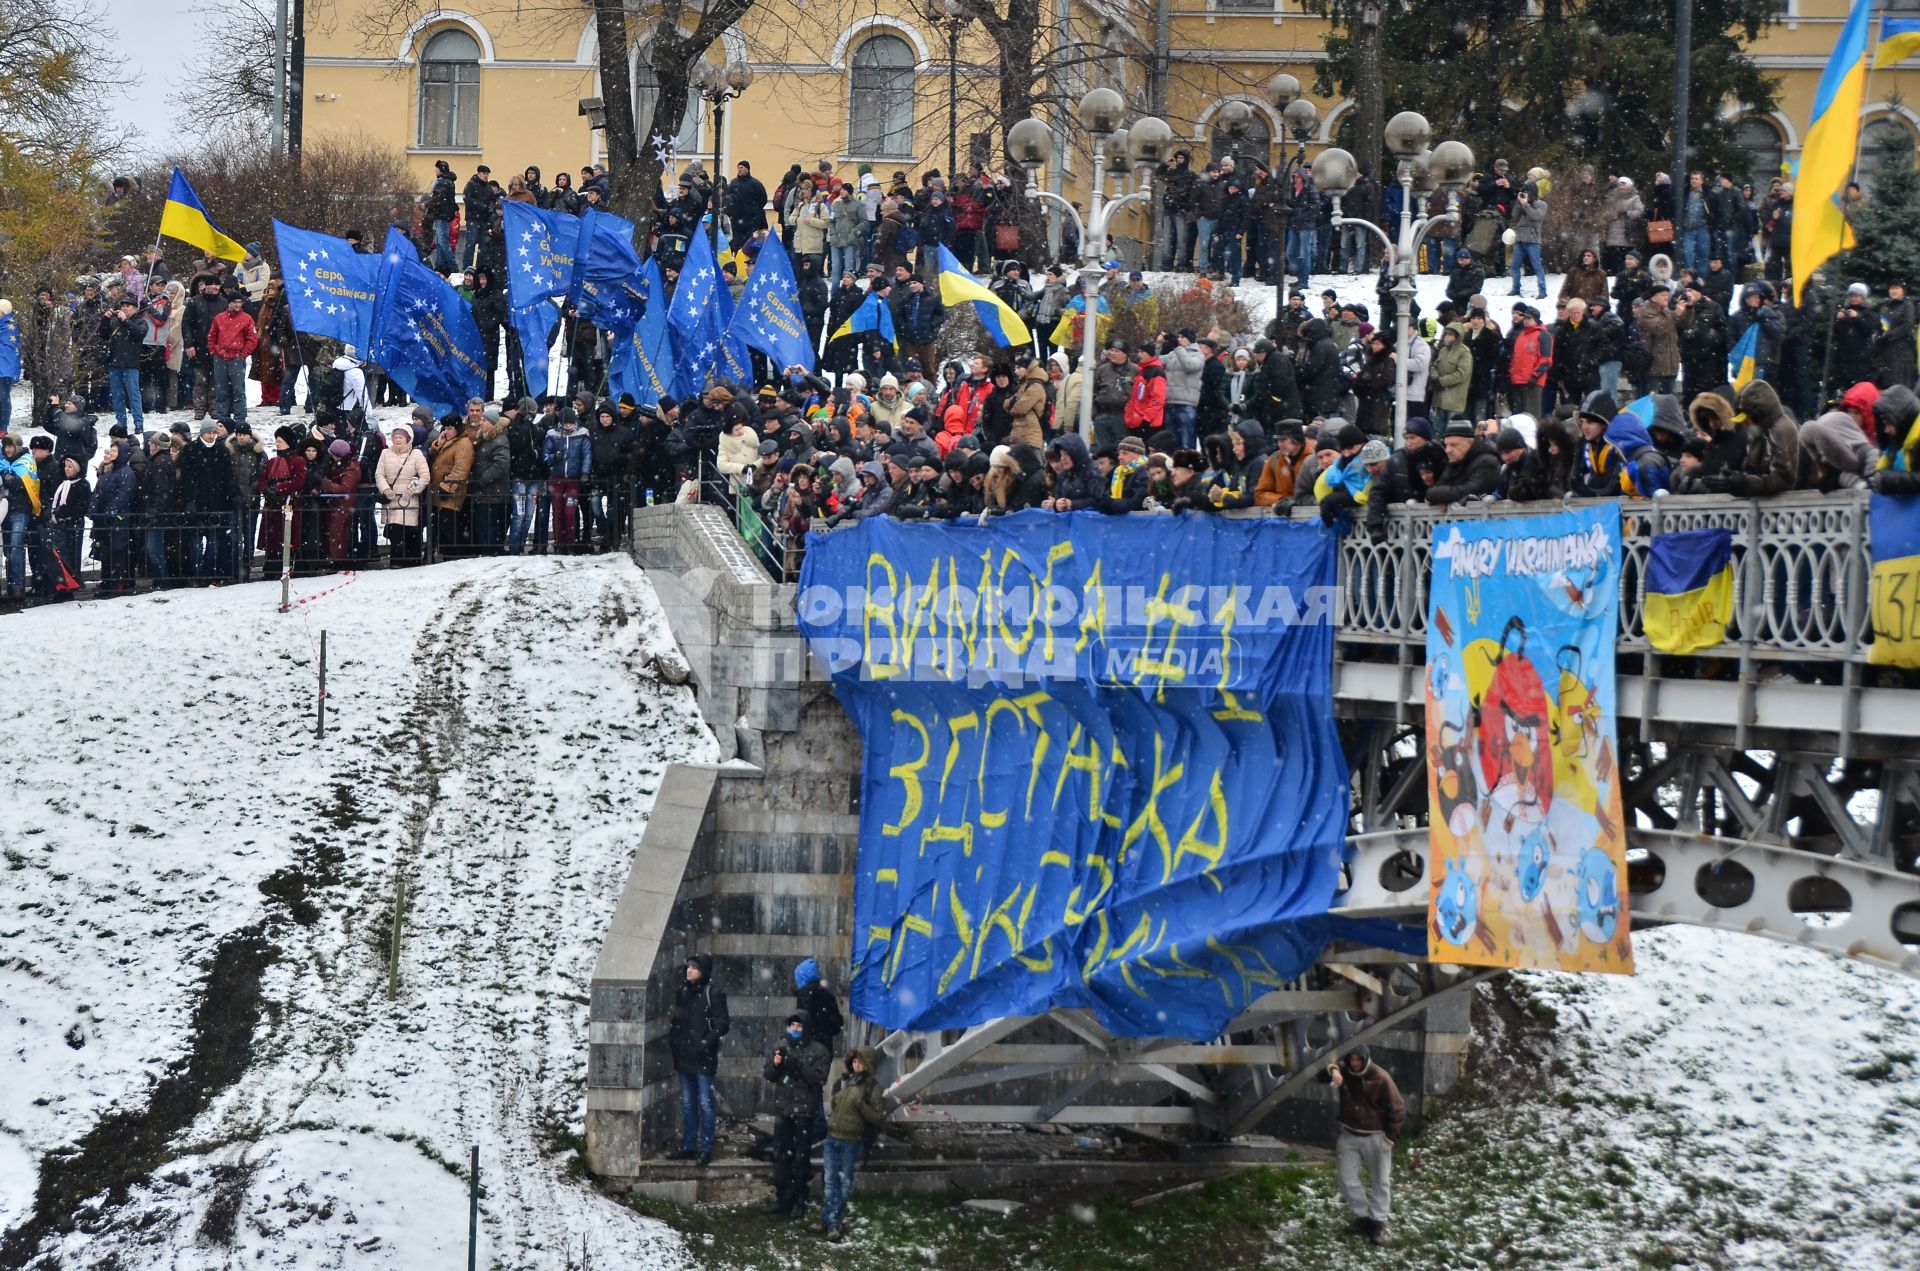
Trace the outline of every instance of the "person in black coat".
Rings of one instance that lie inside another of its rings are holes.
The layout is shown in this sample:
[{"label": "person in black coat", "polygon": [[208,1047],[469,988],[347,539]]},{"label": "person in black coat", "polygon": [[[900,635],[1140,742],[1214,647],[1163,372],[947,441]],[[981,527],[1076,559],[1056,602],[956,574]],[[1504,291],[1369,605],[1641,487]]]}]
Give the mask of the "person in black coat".
[{"label": "person in black coat", "polygon": [[188,555],[187,572],[196,577],[211,579],[218,571],[226,537],[226,524],[233,505],[232,471],[227,449],[219,443],[219,426],[211,419],[201,423],[198,437],[181,450],[177,471],[178,500],[187,534]]},{"label": "person in black coat", "polygon": [[1916,315],[1914,302],[1907,296],[1905,282],[1895,281],[1888,285],[1889,297],[1880,309],[1879,331],[1875,339],[1874,352],[1877,386],[1884,390],[1896,386],[1913,388],[1916,380]]},{"label": "person in black coat", "polygon": [[1428,504],[1443,506],[1494,493],[1502,473],[1501,459],[1492,443],[1475,435],[1473,425],[1464,419],[1448,424],[1442,444],[1447,454],[1447,462],[1436,481],[1425,493]]},{"label": "person in black coat", "polygon": [[1552,482],[1539,457],[1517,428],[1510,427],[1501,428],[1493,444],[1503,467],[1494,492],[1501,499],[1517,502],[1544,501],[1557,497]]},{"label": "person in black coat", "polygon": [[833,1057],[815,1037],[809,1015],[796,1011],[786,1019],[784,1032],[763,1069],[763,1078],[774,1086],[768,1101],[775,1116],[773,1176],[777,1199],[763,1212],[779,1216],[804,1218],[810,1191],[809,1151],[811,1130],[822,1106],[823,1092]]},{"label": "person in black coat", "polygon": [[[54,551],[65,571],[78,581],[83,566],[82,545],[85,521],[89,511],[91,487],[85,477],[83,463],[71,456],[59,462],[60,479],[51,486],[42,485],[42,501]],[[71,593],[62,592],[63,598]]]},{"label": "person in black coat", "polygon": [[1303,412],[1293,417],[1306,419],[1323,418],[1339,413],[1346,389],[1340,367],[1340,352],[1332,337],[1331,329],[1324,319],[1314,318],[1304,323],[1298,330],[1303,352],[1297,375]]},{"label": "person in black coat", "polygon": [[1261,424],[1270,426],[1284,419],[1302,418],[1303,400],[1293,360],[1270,341],[1261,338],[1254,346],[1255,369],[1248,382],[1245,406],[1246,415]]},{"label": "person in black coat", "polygon": [[1831,383],[1839,393],[1854,384],[1873,379],[1875,368],[1875,338],[1878,333],[1878,319],[1871,304],[1867,286],[1854,283],[1832,324]]},{"label": "person in black coat", "polygon": [[668,1044],[680,1086],[682,1131],[680,1148],[668,1158],[676,1160],[696,1159],[702,1167],[710,1163],[715,1132],[714,1081],[721,1041],[731,1029],[726,994],[711,983],[711,958],[696,954],[689,959],[669,1013]]},{"label": "person in black coat", "polygon": [[724,207],[728,219],[730,245],[737,252],[755,232],[769,228],[764,208],[769,200],[764,185],[753,176],[749,162],[741,161],[736,165],[736,177],[725,186]]},{"label": "person in black coat", "polygon": [[1230,400],[1227,368],[1220,356],[1217,342],[1212,337],[1202,337],[1198,342],[1205,350],[1207,359],[1202,368],[1201,386],[1196,419],[1196,431],[1203,436],[1224,430],[1230,422]]}]

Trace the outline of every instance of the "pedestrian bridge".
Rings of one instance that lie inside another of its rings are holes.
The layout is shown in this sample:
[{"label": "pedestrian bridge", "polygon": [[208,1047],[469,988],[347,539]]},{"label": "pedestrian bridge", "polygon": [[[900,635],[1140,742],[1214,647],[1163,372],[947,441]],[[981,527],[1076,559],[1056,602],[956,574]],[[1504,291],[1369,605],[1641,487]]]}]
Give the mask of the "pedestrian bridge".
[{"label": "pedestrian bridge", "polygon": [[[1920,676],[1869,666],[1867,499],[1805,494],[1752,502],[1711,495],[1624,503],[1616,714],[1629,847],[1630,907],[1635,928],[1684,923],[1799,944],[1920,978]],[[635,556],[649,568],[711,724],[747,763],[704,774],[682,808],[663,792],[595,975],[588,1143],[598,1173],[624,1174],[672,1120],[672,1097],[647,1050],[662,1023],[648,986],[697,948],[738,988],[735,1024],[770,1022],[786,1009],[785,975],[798,955],[845,968],[852,862],[858,836],[858,739],[794,630],[794,587],[769,577],[713,506],[678,506],[637,513]],[[1468,988],[1492,973],[1349,943],[1335,945],[1302,976],[1257,999],[1215,1039],[1115,1038],[1083,1010],[998,1020],[944,1033],[885,1032],[857,1024],[854,1038],[882,1048],[884,1075],[911,1118],[973,1122],[1176,1126],[1223,1138],[1267,1128],[1311,1138],[1331,1130],[1325,1100],[1295,1098],[1326,1063],[1359,1042],[1372,1043],[1415,1105],[1453,1083],[1468,1041]],[[1426,912],[1427,786],[1423,721],[1428,552],[1436,520],[1538,514],[1545,508],[1483,504],[1464,511],[1392,510],[1383,541],[1352,533],[1341,542],[1335,693],[1352,779],[1350,854],[1335,912],[1421,923]],[[1644,563],[1654,534],[1714,525],[1734,531],[1735,618],[1724,645],[1682,658],[1652,651],[1642,628]],[[720,1074],[730,1105],[750,1107],[759,1085],[757,1064]]]},{"label": "pedestrian bridge", "polygon": [[[1868,665],[1868,501],[1864,495],[1806,495],[1763,500],[1675,496],[1623,505],[1617,678],[1618,750],[1627,771],[1630,907],[1635,928],[1685,923],[1804,945],[1920,978],[1920,677]],[[1011,1045],[1004,1039],[1039,1020],[998,1020],[946,1037],[895,1033],[880,1040],[904,1096],[929,1098],[1049,1070],[1078,1076],[1055,1100],[1038,1106],[968,1104],[938,1113],[967,1119],[1184,1123],[1228,1137],[1252,1131],[1331,1059],[1359,1042],[1421,1031],[1422,1017],[1489,973],[1481,969],[1428,964],[1383,950],[1335,947],[1298,983],[1263,997],[1211,1043],[1110,1038],[1091,1018],[1046,1017],[1071,1035],[1054,1045]],[[1393,509],[1384,540],[1353,532],[1341,543],[1335,690],[1354,778],[1349,863],[1335,913],[1421,922],[1428,903],[1423,674],[1432,529],[1439,520],[1539,515],[1542,507],[1486,503],[1467,510]],[[1642,624],[1648,544],[1657,533],[1709,527],[1733,531],[1735,614],[1724,645],[1679,658],[1649,646]],[[1100,1081],[1145,1077],[1160,1079],[1179,1096],[1153,1108],[1079,1103]],[[1439,1027],[1424,1028],[1430,1067]]]}]

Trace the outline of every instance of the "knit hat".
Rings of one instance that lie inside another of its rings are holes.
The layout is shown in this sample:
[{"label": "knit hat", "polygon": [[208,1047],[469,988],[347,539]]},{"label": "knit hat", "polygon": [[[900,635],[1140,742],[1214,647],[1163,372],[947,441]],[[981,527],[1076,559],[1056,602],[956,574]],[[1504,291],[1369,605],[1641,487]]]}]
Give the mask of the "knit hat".
[{"label": "knit hat", "polygon": [[1408,420],[1405,427],[1405,433],[1409,436],[1418,436],[1427,440],[1431,441],[1433,437],[1432,423],[1425,417],[1416,416]]},{"label": "knit hat", "polygon": [[1446,439],[1465,438],[1471,439],[1474,435],[1474,425],[1466,419],[1455,419],[1448,424],[1443,435]]},{"label": "knit hat", "polygon": [[706,391],[722,404],[731,403],[735,397],[731,388],[724,384],[715,384]]},{"label": "knit hat", "polygon": [[995,468],[1002,468],[1011,471],[1018,471],[1019,465],[1012,452],[1012,448],[1004,444],[995,447],[991,455],[991,466]]},{"label": "knit hat", "polygon": [[1122,453],[1133,453],[1142,455],[1146,454],[1146,446],[1144,441],[1137,437],[1129,436],[1121,439],[1118,445],[1118,451]]},{"label": "knit hat", "polygon": [[886,373],[881,378],[878,386],[882,389],[899,387],[899,382],[896,376],[891,373]]},{"label": "knit hat", "polygon": [[1503,453],[1513,450],[1526,448],[1526,441],[1518,429],[1511,427],[1504,427],[1498,433],[1495,440],[1495,448],[1497,452]]},{"label": "knit hat", "polygon": [[1358,458],[1359,463],[1364,467],[1375,463],[1386,462],[1390,457],[1390,452],[1384,441],[1376,438],[1367,442],[1360,452]]},{"label": "knit hat", "polygon": [[352,453],[352,445],[344,439],[336,439],[330,443],[327,449],[329,454],[336,459],[343,459]]}]

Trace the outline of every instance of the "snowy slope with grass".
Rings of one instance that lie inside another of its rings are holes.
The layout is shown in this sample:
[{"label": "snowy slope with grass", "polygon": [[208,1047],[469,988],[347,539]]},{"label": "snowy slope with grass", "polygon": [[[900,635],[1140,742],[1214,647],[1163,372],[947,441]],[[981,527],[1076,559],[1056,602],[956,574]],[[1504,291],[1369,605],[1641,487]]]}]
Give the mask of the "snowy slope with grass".
[{"label": "snowy slope with grass", "polygon": [[[5,624],[20,671],[0,706],[0,746],[9,754],[0,917],[0,998],[8,1024],[0,1060],[0,1265],[143,1268],[456,1266],[465,1252],[467,1151],[481,1148],[481,1266],[555,1268],[585,1245],[601,1266],[679,1266],[679,1238],[580,1185],[567,1170],[584,1103],[586,978],[666,762],[716,757],[689,690],[657,681],[650,660],[671,641],[644,576],[623,557],[465,562],[305,584],[332,593],[282,616],[275,583],[27,611]],[[317,640],[328,630],[328,734],[314,740]],[[408,890],[396,996],[386,994],[395,889]]]}]

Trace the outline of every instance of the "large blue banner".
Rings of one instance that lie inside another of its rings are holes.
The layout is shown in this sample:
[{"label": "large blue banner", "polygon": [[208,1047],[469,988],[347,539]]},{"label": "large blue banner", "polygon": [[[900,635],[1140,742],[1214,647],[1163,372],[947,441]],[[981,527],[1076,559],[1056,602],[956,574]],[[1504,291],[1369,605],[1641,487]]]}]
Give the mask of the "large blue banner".
[{"label": "large blue banner", "polygon": [[1349,805],[1348,771],[1337,736],[1330,692],[1336,540],[1319,524],[1198,517],[1127,518],[1028,511],[977,524],[928,525],[879,518],[809,539],[798,606],[801,627],[864,738],[851,997],[857,1014],[888,1027],[935,1030],[1062,1007],[1087,1007],[1116,1035],[1211,1038],[1254,999],[1299,974],[1341,924],[1325,916],[1338,876]]}]

